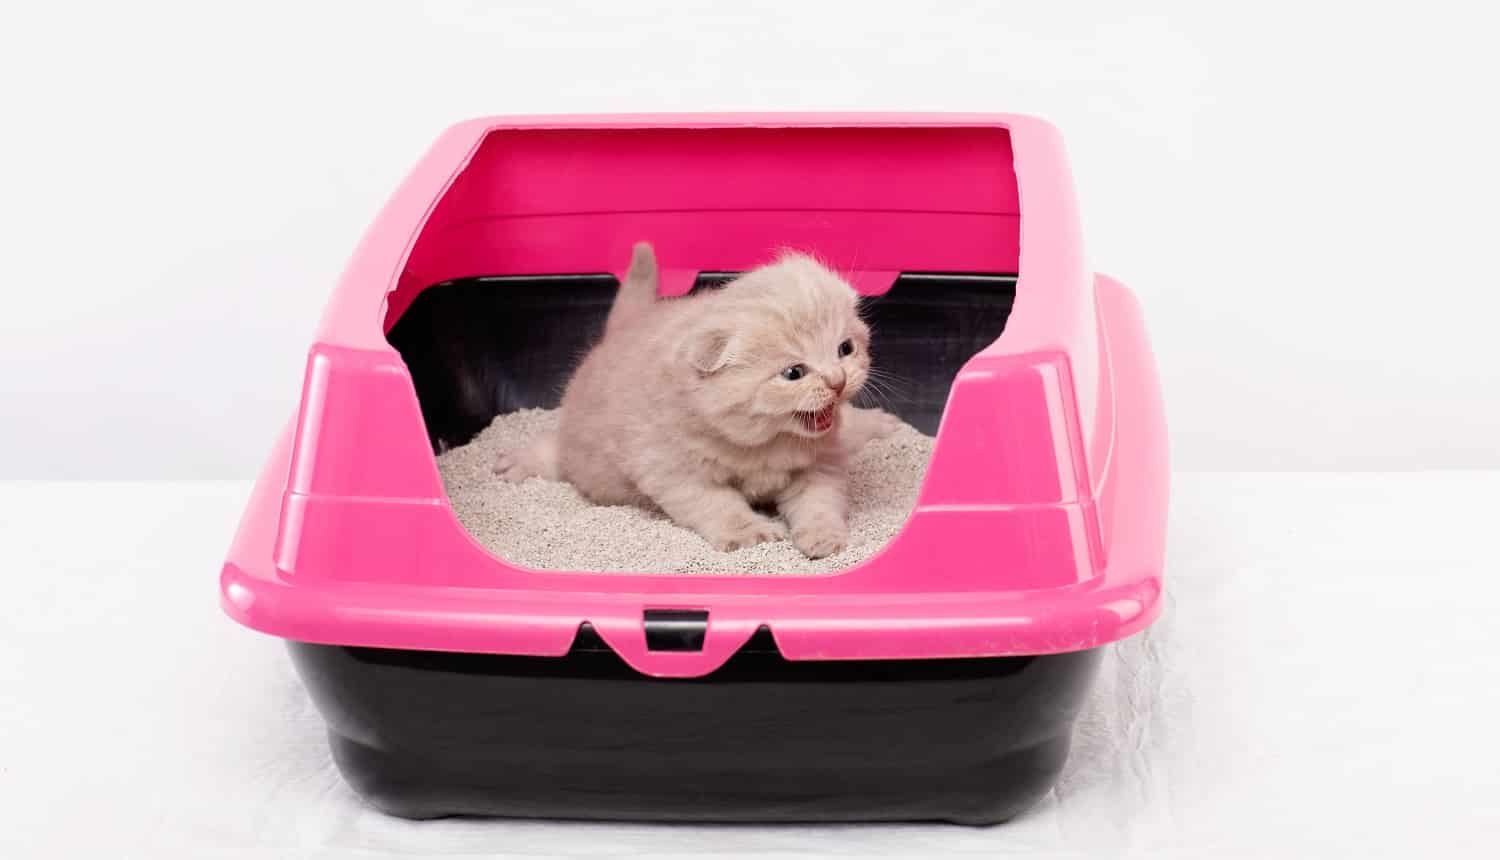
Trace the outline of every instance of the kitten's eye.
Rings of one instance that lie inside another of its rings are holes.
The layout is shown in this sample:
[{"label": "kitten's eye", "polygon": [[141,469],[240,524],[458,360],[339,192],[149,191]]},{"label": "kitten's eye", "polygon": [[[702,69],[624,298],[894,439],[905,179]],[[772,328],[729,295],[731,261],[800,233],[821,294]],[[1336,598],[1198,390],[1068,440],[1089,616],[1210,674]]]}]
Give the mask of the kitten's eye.
[{"label": "kitten's eye", "polygon": [[847,339],[839,345],[838,350],[839,357],[846,357],[853,354],[855,348],[852,340]]},{"label": "kitten's eye", "polygon": [[781,377],[789,381],[795,381],[805,375],[806,369],[804,365],[798,364],[786,368],[780,373]]}]

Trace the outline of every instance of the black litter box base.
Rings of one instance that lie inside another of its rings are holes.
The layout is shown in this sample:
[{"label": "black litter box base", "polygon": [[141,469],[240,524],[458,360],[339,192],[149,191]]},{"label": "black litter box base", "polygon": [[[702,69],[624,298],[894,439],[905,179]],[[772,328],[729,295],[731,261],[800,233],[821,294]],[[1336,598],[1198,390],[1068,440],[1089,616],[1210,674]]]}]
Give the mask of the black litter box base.
[{"label": "black litter box base", "polygon": [[764,630],[718,671],[699,679],[652,679],[633,671],[585,625],[567,657],[543,658],[392,650],[289,643],[293,661],[327,722],[334,757],[347,782],[368,802],[390,814],[413,819],[456,815],[723,822],[942,820],[974,825],[1001,823],[1026,809],[1050,791],[1067,757],[1072,727],[1099,663],[1099,650],[1030,657],[881,661],[796,662],[783,659]]}]

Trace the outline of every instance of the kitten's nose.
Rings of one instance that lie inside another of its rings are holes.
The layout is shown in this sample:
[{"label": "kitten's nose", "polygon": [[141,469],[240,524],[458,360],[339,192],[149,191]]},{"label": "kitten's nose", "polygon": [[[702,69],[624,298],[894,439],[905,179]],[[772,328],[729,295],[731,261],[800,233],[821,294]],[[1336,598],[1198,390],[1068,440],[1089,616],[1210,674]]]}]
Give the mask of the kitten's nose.
[{"label": "kitten's nose", "polygon": [[846,374],[841,368],[832,374],[825,374],[823,378],[826,384],[833,390],[835,394],[841,394],[845,387],[847,380]]}]

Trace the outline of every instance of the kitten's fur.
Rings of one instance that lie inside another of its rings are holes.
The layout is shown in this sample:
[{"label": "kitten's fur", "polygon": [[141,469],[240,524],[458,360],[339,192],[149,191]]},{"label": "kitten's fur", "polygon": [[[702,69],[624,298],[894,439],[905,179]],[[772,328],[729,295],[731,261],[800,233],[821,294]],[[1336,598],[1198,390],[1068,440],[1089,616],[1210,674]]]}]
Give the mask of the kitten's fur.
[{"label": "kitten's fur", "polygon": [[[857,313],[857,294],[846,282],[808,256],[790,252],[718,289],[682,298],[657,300],[658,274],[652,246],[640,242],[607,322],[603,338],[583,360],[564,391],[558,432],[536,439],[526,450],[501,453],[494,470],[512,482],[534,476],[566,480],[595,503],[653,505],[724,551],[787,537],[814,559],[839,551],[847,543],[846,454],[896,428],[899,420],[877,409],[858,409],[847,403],[865,384],[870,369],[869,330]],[[751,505],[774,504],[788,525],[757,512]],[[804,369],[801,377],[790,381],[782,373],[794,365]]]}]

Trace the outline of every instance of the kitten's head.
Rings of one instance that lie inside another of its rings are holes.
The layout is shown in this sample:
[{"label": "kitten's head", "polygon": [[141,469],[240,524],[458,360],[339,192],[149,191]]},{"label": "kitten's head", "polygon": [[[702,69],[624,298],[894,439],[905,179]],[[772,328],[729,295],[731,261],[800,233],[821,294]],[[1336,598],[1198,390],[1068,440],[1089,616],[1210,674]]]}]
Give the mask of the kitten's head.
[{"label": "kitten's head", "polygon": [[858,313],[858,294],[847,282],[809,256],[788,252],[773,263],[746,273],[700,303],[701,310],[685,333],[682,358],[695,377],[691,392],[693,407],[731,441],[745,445],[760,445],[784,433],[812,440],[829,435],[838,424],[840,404],[854,397],[866,382],[870,370],[869,329]]}]

